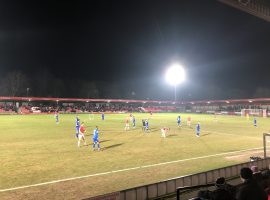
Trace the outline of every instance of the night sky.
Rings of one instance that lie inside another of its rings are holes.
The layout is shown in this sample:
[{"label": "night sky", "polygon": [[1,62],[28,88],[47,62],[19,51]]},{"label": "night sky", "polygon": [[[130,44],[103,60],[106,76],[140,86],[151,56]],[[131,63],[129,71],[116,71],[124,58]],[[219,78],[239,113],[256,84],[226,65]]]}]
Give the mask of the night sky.
[{"label": "night sky", "polygon": [[[38,81],[37,71],[46,70],[64,84],[78,79],[88,81],[105,82],[111,84],[121,85],[121,89],[132,94],[134,99],[173,99],[173,87],[165,83],[164,74],[167,67],[173,63],[180,63],[185,67],[187,75],[187,81],[177,87],[177,98],[185,100],[266,97],[270,97],[270,62],[270,23],[241,11],[225,5],[214,0],[208,0],[118,1],[97,1],[26,1],[0,1],[0,72],[2,77],[14,70],[19,70],[30,78]],[[76,97],[76,91],[65,96]]]}]

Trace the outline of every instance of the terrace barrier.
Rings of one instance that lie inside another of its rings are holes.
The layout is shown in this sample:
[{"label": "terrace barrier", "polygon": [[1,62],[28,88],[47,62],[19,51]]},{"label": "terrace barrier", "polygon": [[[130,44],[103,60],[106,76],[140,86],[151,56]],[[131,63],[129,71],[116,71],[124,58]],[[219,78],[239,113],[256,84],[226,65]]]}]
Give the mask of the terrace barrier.
[{"label": "terrace barrier", "polygon": [[235,165],[217,169],[212,170],[205,172],[189,175],[179,177],[159,182],[151,184],[120,191],[116,193],[112,193],[114,198],[105,198],[111,196],[111,194],[104,195],[99,197],[95,197],[95,199],[104,200],[104,199],[119,200],[137,200],[158,199],[162,199],[166,196],[172,196],[176,197],[176,192],[178,188],[188,186],[192,186],[212,184],[216,179],[218,177],[224,177],[225,179],[229,179],[234,177],[239,176],[241,168],[246,167],[250,167],[255,164],[260,169],[268,169],[270,162],[270,158],[266,158],[260,160],[252,161]]}]

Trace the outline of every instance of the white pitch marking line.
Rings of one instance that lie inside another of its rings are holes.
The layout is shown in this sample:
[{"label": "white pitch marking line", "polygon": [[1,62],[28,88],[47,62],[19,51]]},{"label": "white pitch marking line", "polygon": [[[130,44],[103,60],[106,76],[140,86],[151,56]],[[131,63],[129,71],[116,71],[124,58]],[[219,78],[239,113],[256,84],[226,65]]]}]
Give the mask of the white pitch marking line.
[{"label": "white pitch marking line", "polygon": [[12,191],[15,190],[27,188],[32,187],[40,186],[45,185],[62,182],[68,181],[85,178],[99,176],[104,175],[121,172],[134,170],[143,168],[147,168],[164,165],[169,164],[182,162],[200,159],[225,155],[243,152],[263,149],[263,148],[259,147],[261,148],[255,148],[242,150],[229,152],[215,154],[197,157],[184,159],[160,163],[148,165],[141,166],[130,168],[123,169],[110,171],[106,172],[99,173],[82,176],[70,178],[63,179],[46,182],[35,184],[17,187],[5,189],[1,189],[0,192]]},{"label": "white pitch marking line", "polygon": [[238,136],[242,137],[246,137],[247,139],[247,137],[253,139],[260,139],[255,137],[256,136],[245,136],[231,133],[220,132],[212,131],[205,131],[203,132],[209,133],[220,134],[225,135],[223,134],[227,135]]},{"label": "white pitch marking line", "polygon": [[[227,133],[223,132],[211,131],[206,130],[202,131],[202,133],[206,132],[204,133],[211,133],[218,134],[227,135],[238,136],[242,137],[241,136],[250,138],[255,139],[260,139],[255,137],[256,136],[245,136],[231,133]],[[188,130],[192,130],[192,129],[184,127],[183,128],[183,129]]]}]

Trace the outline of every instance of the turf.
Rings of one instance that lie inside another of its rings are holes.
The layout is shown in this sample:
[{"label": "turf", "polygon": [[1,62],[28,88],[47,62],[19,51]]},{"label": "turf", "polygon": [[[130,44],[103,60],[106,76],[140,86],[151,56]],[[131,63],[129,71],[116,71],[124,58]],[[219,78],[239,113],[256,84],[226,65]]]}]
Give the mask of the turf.
[{"label": "turf", "polygon": [[[124,130],[126,114],[105,114],[105,120],[101,121],[101,115],[97,114],[92,117],[87,114],[80,114],[79,118],[84,121],[87,127],[86,137],[88,146],[77,147],[77,141],[75,137],[75,115],[69,114],[59,115],[60,123],[56,125],[54,115],[6,115],[0,116],[0,153],[0,171],[0,189],[10,188],[75,177],[131,168],[137,169],[112,173],[37,187],[5,192],[1,192],[0,196],[4,199],[44,199],[48,198],[59,199],[73,199],[93,196],[151,183],[183,175],[204,171],[245,161],[246,157],[242,158],[230,159],[225,155],[207,158],[200,158],[192,160],[187,159],[234,151],[262,147],[262,134],[269,131],[270,119],[258,118],[258,127],[253,126],[252,118],[248,119],[235,116],[218,116],[216,121],[212,115],[194,114],[181,114],[182,126],[178,128],[176,122],[177,114],[168,113],[162,114],[155,114],[149,119],[150,133],[144,133],[141,128],[141,119],[150,118],[149,114],[135,113],[137,127],[128,131]],[[97,124],[100,130],[101,152],[92,151],[92,131]],[[167,138],[160,138],[160,129],[164,126],[171,128]],[[196,138],[195,133],[195,125],[199,120],[201,124],[201,138]],[[151,166],[155,164],[184,159],[187,161]],[[190,128],[186,124],[186,118],[191,115],[192,124]],[[136,168],[141,166],[148,166],[141,168]]]}]

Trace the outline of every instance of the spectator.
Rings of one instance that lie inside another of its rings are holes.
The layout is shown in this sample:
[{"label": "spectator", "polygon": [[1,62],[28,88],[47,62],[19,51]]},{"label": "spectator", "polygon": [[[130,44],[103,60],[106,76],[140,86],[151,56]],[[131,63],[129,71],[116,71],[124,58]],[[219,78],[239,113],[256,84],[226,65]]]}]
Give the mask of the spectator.
[{"label": "spectator", "polygon": [[264,191],[268,194],[268,199],[270,199],[270,170],[268,169],[266,170],[265,170],[261,172],[263,180],[263,187]]},{"label": "spectator", "polygon": [[251,169],[249,168],[242,168],[240,171],[240,177],[243,182],[243,183],[239,188],[236,197],[237,200],[267,200],[267,195],[266,193],[253,178],[253,173]]},{"label": "spectator", "polygon": [[226,183],[225,179],[224,177],[220,177],[216,180],[215,187],[216,185],[216,190],[214,190],[211,194],[211,199],[214,200],[235,200],[235,188],[231,185]]},{"label": "spectator", "polygon": [[251,169],[253,173],[253,178],[256,182],[257,180],[257,182],[264,190],[263,183],[263,178],[262,174],[258,169],[258,167],[254,165],[255,166],[251,166]]},{"label": "spectator", "polygon": [[210,199],[211,195],[210,196],[211,192],[208,190],[200,190],[198,193],[198,197],[197,197],[194,199],[198,198],[196,199],[198,200],[202,199],[200,200],[206,200]]}]

